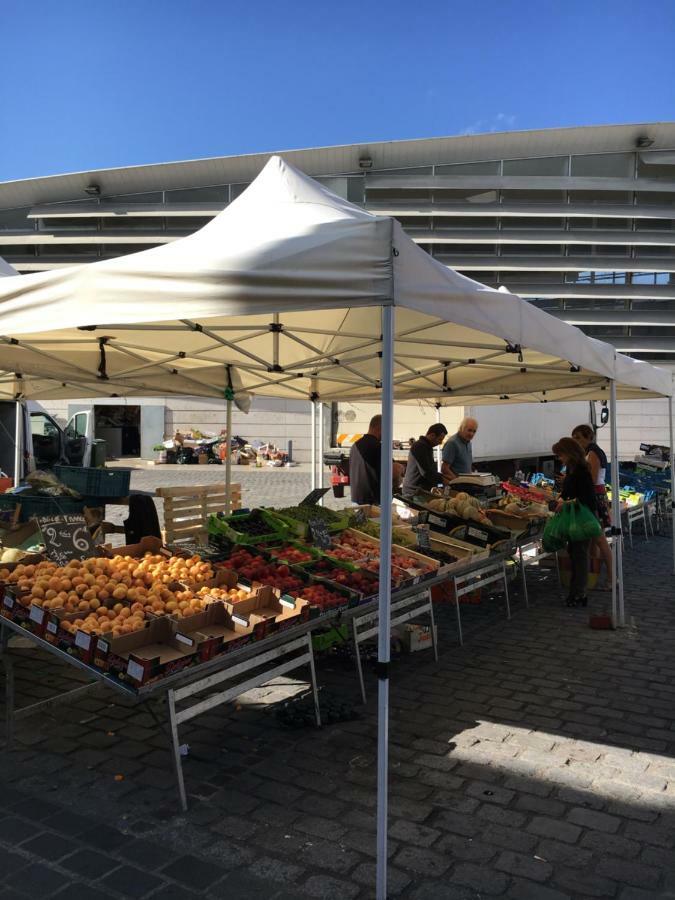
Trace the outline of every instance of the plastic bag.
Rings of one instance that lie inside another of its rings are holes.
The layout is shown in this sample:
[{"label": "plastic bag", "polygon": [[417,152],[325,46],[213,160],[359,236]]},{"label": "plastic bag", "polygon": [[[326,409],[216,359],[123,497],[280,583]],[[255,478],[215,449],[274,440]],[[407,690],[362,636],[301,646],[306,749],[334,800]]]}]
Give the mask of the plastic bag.
[{"label": "plastic bag", "polygon": [[545,527],[542,540],[544,550],[551,552],[564,548],[568,542],[576,542],[599,537],[602,532],[599,521],[587,507],[577,501],[564,503],[560,511],[548,521]]},{"label": "plastic bag", "polygon": [[569,542],[576,542],[592,539],[600,536],[602,532],[599,520],[591,511],[588,507],[578,502],[567,504],[571,510],[569,517]]},{"label": "plastic bag", "polygon": [[568,516],[565,505],[561,510],[548,520],[545,526],[542,538],[543,549],[547,552],[554,552],[563,549],[567,544],[568,540],[567,521]]}]

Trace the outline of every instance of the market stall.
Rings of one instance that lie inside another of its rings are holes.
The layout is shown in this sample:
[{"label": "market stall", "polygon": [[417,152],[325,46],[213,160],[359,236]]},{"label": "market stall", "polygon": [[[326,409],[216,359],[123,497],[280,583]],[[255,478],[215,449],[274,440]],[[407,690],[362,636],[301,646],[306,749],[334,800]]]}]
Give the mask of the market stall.
[{"label": "market stall", "polygon": [[[645,365],[620,364],[620,353],[507,293],[494,291],[448,270],[417,247],[393,219],[376,217],[340,199],[275,157],[247,191],[198,233],[160,248],[70,269],[3,279],[0,283],[0,327],[4,369],[69,384],[105,384],[105,388],[228,397],[233,371],[247,392],[312,400],[381,399],[383,415],[382,448],[391,447],[393,400],[426,397],[441,402],[540,402],[611,395],[629,399],[672,395],[670,375]],[[387,728],[390,601],[392,596],[391,515],[387,487],[391,482],[391,452],[382,454],[382,509],[379,586],[378,898],[386,895]]]}]

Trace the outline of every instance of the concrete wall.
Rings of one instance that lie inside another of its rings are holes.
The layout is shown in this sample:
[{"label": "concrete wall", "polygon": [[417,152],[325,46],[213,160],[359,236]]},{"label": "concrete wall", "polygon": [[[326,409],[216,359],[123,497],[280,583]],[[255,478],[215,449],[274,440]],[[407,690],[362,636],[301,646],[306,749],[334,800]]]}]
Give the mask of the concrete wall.
[{"label": "concrete wall", "polygon": [[[589,420],[587,403],[472,407],[480,424],[474,452],[475,456],[503,454],[507,456],[525,452],[535,444],[548,447],[551,434],[556,438],[570,433],[572,425]],[[289,437],[293,442],[293,456],[299,462],[308,462],[310,458],[310,424],[309,403],[256,397],[247,416],[233,409],[233,432],[249,440],[273,441],[285,449]],[[622,459],[632,459],[639,451],[640,441],[669,445],[667,401],[663,400],[623,401],[618,404],[619,452]],[[171,436],[177,429],[184,431],[196,427],[205,432],[217,434],[225,427],[225,403],[208,399],[172,397],[145,399],[128,398],[131,405],[164,405],[165,436]],[[394,420],[394,438],[401,440],[424,433],[429,425],[436,421],[436,409],[426,403],[396,405]],[[365,433],[371,416],[380,411],[377,403],[350,404],[340,404],[338,411],[338,433]],[[63,425],[68,419],[68,406],[78,405],[76,400],[39,403]],[[463,407],[448,407],[441,410],[441,420],[451,434],[455,431],[465,411]],[[609,427],[600,430],[599,443],[609,453]],[[330,424],[330,406],[325,406],[325,444],[329,446]],[[102,404],[120,404],[126,401],[119,399],[96,401]],[[600,404],[596,404],[598,422],[600,417]],[[91,400],[82,402],[88,407]]]}]

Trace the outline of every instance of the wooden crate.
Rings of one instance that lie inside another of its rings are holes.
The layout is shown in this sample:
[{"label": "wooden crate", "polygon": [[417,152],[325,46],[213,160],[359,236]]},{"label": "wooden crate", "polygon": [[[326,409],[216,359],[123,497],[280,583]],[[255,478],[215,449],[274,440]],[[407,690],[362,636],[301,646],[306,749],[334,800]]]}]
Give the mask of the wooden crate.
[{"label": "wooden crate", "polygon": [[[198,541],[205,544],[208,540],[208,519],[211,514],[225,511],[227,496],[225,483],[216,484],[173,487],[158,487],[155,494],[164,500],[164,528],[163,535],[165,543],[171,543],[182,540]],[[231,487],[231,512],[241,508],[241,485],[235,482]]]}]

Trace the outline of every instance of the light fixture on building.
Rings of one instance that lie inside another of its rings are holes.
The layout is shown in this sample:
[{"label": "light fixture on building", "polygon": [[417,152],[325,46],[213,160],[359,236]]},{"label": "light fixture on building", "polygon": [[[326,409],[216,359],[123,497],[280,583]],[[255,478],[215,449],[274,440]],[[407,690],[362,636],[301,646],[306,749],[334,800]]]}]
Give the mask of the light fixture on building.
[{"label": "light fixture on building", "polygon": [[99,197],[101,194],[101,189],[99,185],[93,183],[84,188],[84,192],[88,195],[94,197]]},{"label": "light fixture on building", "polygon": [[646,135],[642,135],[637,138],[635,143],[637,148],[642,149],[646,149],[652,146],[655,140]]},{"label": "light fixture on building", "polygon": [[369,156],[363,156],[359,158],[359,167],[363,169],[368,169],[372,168],[373,164],[373,159]]}]

